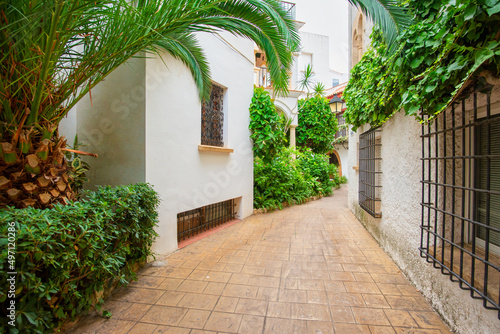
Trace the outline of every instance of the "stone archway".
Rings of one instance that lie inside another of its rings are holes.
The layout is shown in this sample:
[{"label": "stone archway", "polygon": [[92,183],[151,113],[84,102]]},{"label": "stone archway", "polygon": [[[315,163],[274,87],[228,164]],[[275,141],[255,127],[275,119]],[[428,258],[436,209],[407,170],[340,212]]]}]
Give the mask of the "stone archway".
[{"label": "stone archway", "polygon": [[296,139],[295,130],[298,124],[294,124],[294,116],[292,110],[289,109],[287,105],[281,102],[281,101],[276,100],[275,99],[274,104],[278,113],[284,115],[288,121],[289,123],[289,141],[290,147],[295,147],[296,145]]},{"label": "stone archway", "polygon": [[328,154],[330,158],[329,160],[330,164],[338,164],[338,170],[339,176],[342,176],[342,164],[340,156],[338,152],[334,149],[332,149]]}]

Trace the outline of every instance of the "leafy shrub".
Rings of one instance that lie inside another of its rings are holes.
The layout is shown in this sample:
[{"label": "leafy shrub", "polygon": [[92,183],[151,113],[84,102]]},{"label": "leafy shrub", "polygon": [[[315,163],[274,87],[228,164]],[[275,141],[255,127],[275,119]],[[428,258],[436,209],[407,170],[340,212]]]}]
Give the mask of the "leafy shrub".
[{"label": "leafy shrub", "polygon": [[[106,283],[110,286],[117,282],[126,285],[129,277],[134,278],[133,267],[138,263],[144,262],[151,253],[150,248],[157,235],[153,229],[157,222],[157,207],[160,201],[157,194],[147,183],[113,188],[103,187],[92,193],[84,200],[66,205],[57,205],[51,209],[42,210],[33,208],[19,209],[10,208],[0,213],[0,244],[2,248],[0,252],[0,301],[3,307],[0,328],[0,332],[23,333],[50,333],[68,319],[73,320],[80,314],[90,309],[95,301],[96,293],[104,290]],[[16,327],[8,325],[7,309],[8,271],[16,271]],[[13,270],[10,267],[8,252],[8,227],[13,221],[15,225],[16,243],[16,258]],[[100,298],[98,306],[103,302]]]},{"label": "leafy shrub", "polygon": [[[275,158],[267,162],[257,157],[254,161],[254,205],[256,208],[277,209],[281,209],[283,203],[298,204],[302,203],[310,197],[320,195],[329,195],[336,184],[330,180],[330,173],[337,174],[335,166],[328,164],[328,159],[326,155],[316,154],[309,150],[299,151],[287,148],[282,150]],[[296,159],[292,158],[295,154]]]},{"label": "leafy shrub", "polygon": [[334,172],[329,176],[331,176],[331,180],[333,183],[334,187],[338,189],[343,184],[347,183],[348,179],[344,176],[340,176],[338,172],[337,166],[332,165],[334,170]]},{"label": "leafy shrub", "polygon": [[254,144],[253,148],[255,156],[267,161],[273,158],[284,147],[287,124],[284,116],[280,116],[277,112],[269,93],[261,87],[255,87],[254,93],[250,107],[250,129],[252,133],[250,137]]},{"label": "leafy shrub", "polygon": [[297,143],[299,146],[311,148],[314,153],[326,153],[332,148],[332,144],[335,139],[335,134],[337,130],[337,119],[335,113],[332,112],[329,106],[327,99],[319,95],[314,96],[316,97],[299,100],[298,105],[299,112],[298,116],[297,139]]},{"label": "leafy shrub", "polygon": [[330,195],[332,192],[332,188],[335,184],[330,178],[330,174],[338,177],[338,173],[336,167],[332,164],[329,163],[329,159],[327,155],[314,153],[309,149],[303,149],[297,157],[297,161],[299,169],[305,174],[309,175],[319,182],[321,186],[319,193],[326,195]]}]

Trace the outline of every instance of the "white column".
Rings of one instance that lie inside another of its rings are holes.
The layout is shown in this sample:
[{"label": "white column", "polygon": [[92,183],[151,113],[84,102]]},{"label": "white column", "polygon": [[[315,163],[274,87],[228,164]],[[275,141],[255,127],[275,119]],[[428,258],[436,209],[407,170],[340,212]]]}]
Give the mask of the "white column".
[{"label": "white column", "polygon": [[290,128],[290,147],[295,147],[296,145],[296,129],[297,125],[291,125]]}]

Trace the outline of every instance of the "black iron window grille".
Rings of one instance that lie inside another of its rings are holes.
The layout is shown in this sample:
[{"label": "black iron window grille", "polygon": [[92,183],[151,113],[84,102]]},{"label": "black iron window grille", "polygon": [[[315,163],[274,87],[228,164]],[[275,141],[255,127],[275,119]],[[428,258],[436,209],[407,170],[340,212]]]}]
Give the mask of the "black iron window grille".
[{"label": "black iron window grille", "polygon": [[233,220],[236,216],[235,205],[235,199],[229,200],[213,204],[187,211],[177,214],[177,237],[178,241],[184,240],[210,229]]},{"label": "black iron window grille", "polygon": [[376,128],[365,132],[359,136],[359,205],[367,212],[375,218],[379,218],[382,216],[381,209],[381,201],[380,197],[381,187],[381,141],[380,132],[382,131]]},{"label": "black iron window grille", "polygon": [[491,99],[491,89],[473,91],[435,119],[422,126],[422,214],[420,254],[452,280],[459,283],[460,288],[470,291],[471,298],[482,299],[485,308],[497,310],[500,319],[500,124],[500,110],[492,110]]},{"label": "black iron window grille", "polygon": [[201,144],[206,145],[224,147],[223,136],[224,113],[223,110],[224,88],[216,84],[212,84],[210,96],[210,100],[203,103],[201,116],[202,120],[201,133]]},{"label": "black iron window grille", "polygon": [[342,138],[347,136],[347,131],[346,124],[345,120],[343,116],[343,113],[340,113],[336,115],[338,124],[338,130],[335,135],[335,138]]}]

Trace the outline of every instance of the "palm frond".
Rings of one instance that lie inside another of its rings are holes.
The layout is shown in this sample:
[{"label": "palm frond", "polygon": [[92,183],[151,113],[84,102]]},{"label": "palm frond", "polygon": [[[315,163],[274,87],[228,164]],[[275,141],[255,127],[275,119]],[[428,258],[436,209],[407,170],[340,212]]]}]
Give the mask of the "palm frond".
[{"label": "palm frond", "polygon": [[396,49],[396,39],[402,32],[405,29],[411,25],[412,21],[405,8],[399,5],[399,1],[395,0],[348,0],[349,3],[361,10],[367,17],[371,19],[374,24],[379,26],[382,32],[389,51],[391,52]]},{"label": "palm frond", "polygon": [[305,68],[299,79],[297,83],[298,88],[303,91],[307,91],[308,95],[310,91],[313,86],[314,82],[312,78],[313,78],[315,74],[314,73],[311,65],[309,63]]},{"label": "palm frond", "polygon": [[[143,51],[160,54],[165,50],[181,61],[190,69],[200,93],[200,99],[208,95],[210,88],[210,71],[203,52],[197,42],[194,33],[226,31],[253,40],[267,55],[269,70],[276,89],[286,92],[289,72],[293,62],[292,52],[298,48],[299,37],[294,23],[276,0],[140,0],[133,2],[126,0],[19,0],[15,2],[0,0],[0,127],[3,131],[14,132],[20,127],[27,126],[41,130],[56,125],[83,96],[116,68]],[[25,123],[21,120],[26,113],[30,114]]]},{"label": "palm frond", "polygon": [[325,87],[323,83],[319,82],[318,82],[314,85],[313,90],[316,95],[323,96],[325,91]]}]

